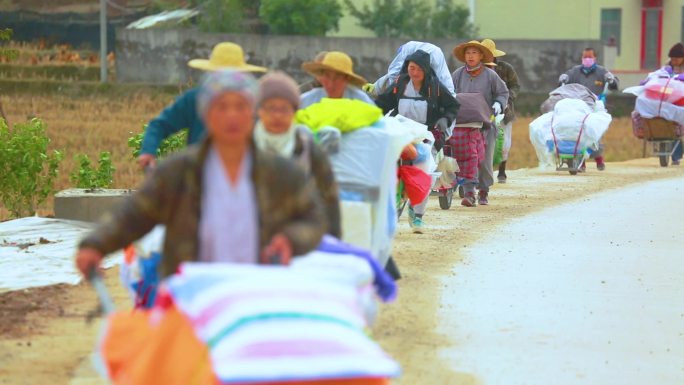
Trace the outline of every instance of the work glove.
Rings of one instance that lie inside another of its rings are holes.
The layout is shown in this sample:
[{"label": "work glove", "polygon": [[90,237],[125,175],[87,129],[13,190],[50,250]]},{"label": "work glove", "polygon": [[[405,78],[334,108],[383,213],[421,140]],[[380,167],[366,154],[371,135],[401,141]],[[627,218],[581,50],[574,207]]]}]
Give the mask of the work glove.
[{"label": "work glove", "polygon": [[376,86],[372,83],[368,83],[362,86],[362,90],[369,94],[373,94],[375,87]]},{"label": "work glove", "polygon": [[676,76],[675,79],[676,80],[680,81],[684,81],[684,74],[680,74]]},{"label": "work glove", "polygon": [[493,109],[494,116],[496,116],[502,113],[502,107],[500,103],[499,102],[495,102],[492,106],[492,111]]},{"label": "work glove", "polygon": [[612,73],[608,72],[607,72],[604,77],[605,82],[609,83],[610,84],[614,84],[616,80],[615,76]]},{"label": "work glove", "polygon": [[448,118],[440,118],[435,124],[433,128],[430,130],[433,135],[435,139],[434,146],[435,150],[439,152],[442,149],[446,142],[447,138]]},{"label": "work glove", "polygon": [[559,78],[559,83],[564,84],[566,84],[569,80],[569,76],[566,74],[561,74]]}]

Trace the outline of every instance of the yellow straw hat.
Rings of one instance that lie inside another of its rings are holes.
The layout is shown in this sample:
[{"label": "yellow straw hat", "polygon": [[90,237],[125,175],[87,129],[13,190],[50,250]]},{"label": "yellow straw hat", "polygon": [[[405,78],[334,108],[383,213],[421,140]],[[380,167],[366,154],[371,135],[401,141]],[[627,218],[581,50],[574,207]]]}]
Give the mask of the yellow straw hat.
[{"label": "yellow straw hat", "polygon": [[267,72],[266,68],[245,63],[244,53],[242,47],[237,44],[229,42],[224,42],[216,45],[213,49],[209,59],[193,59],[188,62],[189,67],[206,71],[213,71],[221,69],[233,69],[246,72]]},{"label": "yellow straw hat", "polygon": [[490,39],[485,39],[480,43],[483,45],[487,47],[492,53],[494,57],[500,57],[506,55],[505,51],[498,50],[494,41]]},{"label": "yellow straw hat", "polygon": [[332,51],[327,53],[321,62],[305,62],[302,66],[303,70],[314,76],[318,75],[323,71],[327,70],[337,72],[346,75],[350,77],[350,83],[360,87],[367,84],[367,80],[353,72],[353,62],[350,56],[345,53],[337,51]]},{"label": "yellow straw hat", "polygon": [[494,57],[492,53],[489,48],[485,46],[478,41],[474,40],[466,43],[463,43],[455,47],[453,51],[454,56],[461,62],[465,62],[465,52],[467,48],[473,47],[479,49],[483,54],[483,58],[482,63],[488,63],[493,62]]}]

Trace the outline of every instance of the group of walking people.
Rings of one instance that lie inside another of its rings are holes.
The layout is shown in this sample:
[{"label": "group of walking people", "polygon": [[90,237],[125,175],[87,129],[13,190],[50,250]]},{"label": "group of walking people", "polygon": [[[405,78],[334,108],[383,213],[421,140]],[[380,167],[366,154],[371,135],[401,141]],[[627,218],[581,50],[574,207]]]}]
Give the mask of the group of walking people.
[{"label": "group of walking people", "polygon": [[[266,68],[248,64],[239,45],[225,41],[215,46],[209,59],[194,59],[187,64],[191,67],[207,72],[200,86],[187,91],[148,124],[138,162],[142,168],[153,169],[141,186],[124,205],[104,219],[101,225],[81,242],[77,257],[77,265],[84,274],[91,274],[99,265],[104,255],[126,246],[143,236],[158,224],[166,225],[162,267],[163,275],[173,274],[182,262],[196,260],[205,261],[255,263],[287,262],[292,256],[305,254],[316,248],[325,233],[341,237],[339,193],[330,162],[307,129],[294,123],[295,112],[327,98],[354,99],[409,117],[443,134],[456,119],[458,104],[452,92],[436,77],[427,52],[417,51],[408,56],[399,77],[382,93],[373,98],[364,89],[368,81],[354,72],[352,59],[345,53],[337,51],[324,52],[302,66],[314,79],[304,94],[291,77],[279,71],[267,73],[258,80],[252,74],[268,72]],[[483,92],[491,102],[493,113],[503,113],[510,104],[508,88],[498,75],[483,64],[495,65],[494,56],[487,46],[478,42],[471,42],[454,50],[466,64],[452,75],[455,92]],[[163,139],[187,128],[189,148],[157,165],[156,153]],[[482,168],[483,174],[479,180],[481,204],[487,204],[487,193],[493,181],[491,164]],[[412,225],[421,228],[427,200],[411,209]]]},{"label": "group of walking people", "polygon": [[[484,151],[463,184],[465,192],[461,205],[468,207],[490,204],[490,189],[496,182],[507,183],[506,167],[511,147],[512,125],[515,115],[514,103],[520,89],[519,79],[513,66],[501,59],[506,54],[490,39],[459,44],[452,52],[463,65],[444,77],[446,63],[441,52],[436,56],[417,48],[407,54],[398,75],[384,77],[373,85],[355,72],[352,57],[341,51],[322,52],[301,67],[313,77],[311,82],[299,86],[285,73],[277,71],[267,73],[257,80],[253,74],[269,72],[266,68],[246,63],[242,47],[226,41],[215,46],[209,59],[190,60],[189,67],[207,72],[200,85],[185,92],[147,126],[138,162],[141,167],[153,169],[139,190],[118,210],[111,213],[97,229],[82,241],[77,257],[77,266],[86,275],[98,266],[104,255],[126,246],[147,233],[157,224],[165,224],[167,232],[164,248],[164,272],[171,275],[182,261],[235,261],[247,263],[267,263],[276,257],[286,262],[294,255],[301,255],[315,249],[325,233],[341,238],[339,192],[330,162],[307,128],[294,123],[296,110],[318,103],[325,98],[352,99],[378,106],[386,113],[399,114],[426,125],[434,135],[436,148],[445,145],[453,134],[459,110],[458,94],[480,94],[488,104],[491,116],[501,115],[504,144],[496,178],[494,174],[494,150],[499,128],[474,133]],[[594,50],[588,49],[583,52],[582,63],[560,76],[559,83],[582,83],[597,93],[605,83],[617,88],[617,78],[597,64]],[[162,140],[184,129],[188,129],[188,149],[157,165],[156,154]],[[409,208],[409,221],[415,232],[423,232],[427,199]],[[599,169],[604,169],[602,154],[598,152],[596,159]]]}]

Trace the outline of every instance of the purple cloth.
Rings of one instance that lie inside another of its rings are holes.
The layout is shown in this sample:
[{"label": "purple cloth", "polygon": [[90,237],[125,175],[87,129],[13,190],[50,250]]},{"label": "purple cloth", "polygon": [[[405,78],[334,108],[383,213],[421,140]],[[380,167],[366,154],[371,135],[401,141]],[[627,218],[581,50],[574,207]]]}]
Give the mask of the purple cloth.
[{"label": "purple cloth", "polygon": [[397,298],[397,288],[396,284],[389,274],[381,267],[370,251],[345,243],[330,235],[325,235],[319,245],[318,250],[324,252],[336,254],[349,254],[354,255],[367,261],[370,265],[374,273],[374,279],[373,283],[377,294],[384,302],[390,302]]}]

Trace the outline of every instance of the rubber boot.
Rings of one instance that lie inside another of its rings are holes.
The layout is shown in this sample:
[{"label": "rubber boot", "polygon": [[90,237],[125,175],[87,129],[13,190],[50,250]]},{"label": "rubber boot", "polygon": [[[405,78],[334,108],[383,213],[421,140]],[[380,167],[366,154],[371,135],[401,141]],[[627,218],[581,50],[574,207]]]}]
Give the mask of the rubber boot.
[{"label": "rubber boot", "polygon": [[499,169],[497,179],[499,184],[500,183],[506,183],[507,179],[507,176],[505,171],[506,169],[506,161],[502,161],[499,165]]},{"label": "rubber boot", "polygon": [[599,156],[595,158],[595,159],[597,167],[598,170],[601,171],[605,170],[605,165],[603,156]]}]

